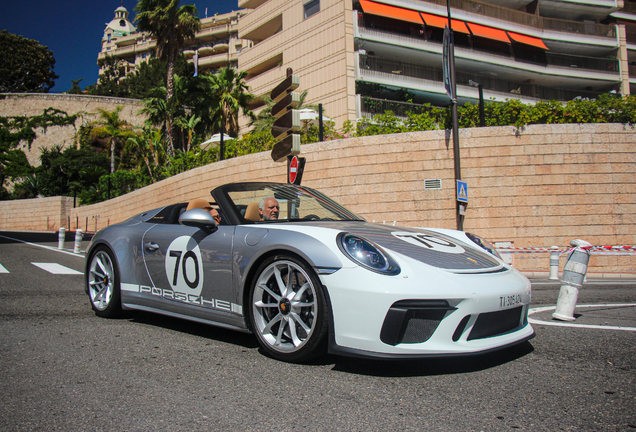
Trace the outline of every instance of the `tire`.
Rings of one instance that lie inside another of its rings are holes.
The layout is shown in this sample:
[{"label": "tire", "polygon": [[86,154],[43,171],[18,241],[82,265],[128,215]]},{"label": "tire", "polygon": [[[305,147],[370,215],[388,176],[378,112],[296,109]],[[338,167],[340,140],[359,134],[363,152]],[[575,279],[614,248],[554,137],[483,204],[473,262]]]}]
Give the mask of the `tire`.
[{"label": "tire", "polygon": [[91,256],[90,261],[89,270],[86,276],[86,282],[91,303],[92,308],[97,316],[109,318],[119,316],[122,312],[121,303],[120,280],[118,267],[111,251],[106,246],[98,246]]},{"label": "tire", "polygon": [[273,358],[288,362],[304,362],[322,355],[326,352],[329,318],[330,314],[320,280],[309,266],[297,258],[285,254],[269,258],[260,266],[252,283],[249,297],[250,301],[250,322],[252,329],[264,351]]}]

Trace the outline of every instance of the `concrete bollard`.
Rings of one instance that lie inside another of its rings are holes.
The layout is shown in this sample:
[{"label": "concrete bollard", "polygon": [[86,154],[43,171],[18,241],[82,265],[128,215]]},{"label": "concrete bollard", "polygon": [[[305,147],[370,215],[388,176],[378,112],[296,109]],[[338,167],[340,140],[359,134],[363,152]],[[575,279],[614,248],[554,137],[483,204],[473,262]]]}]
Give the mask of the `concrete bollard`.
[{"label": "concrete bollard", "polygon": [[65,229],[64,227],[60,227],[58,237],[58,249],[62,250],[63,248],[64,250],[65,236]]},{"label": "concrete bollard", "polygon": [[587,267],[590,256],[590,251],[583,248],[593,246],[588,242],[578,239],[572,241],[570,245],[576,247],[570,254],[564,267],[562,281],[556,308],[552,316],[555,319],[566,321],[575,321],[574,312],[578,298],[579,289],[583,284],[587,271]]},{"label": "concrete bollard", "polygon": [[76,231],[74,245],[74,251],[72,251],[76,254],[80,254],[80,249],[83,236],[83,232],[81,229],[77,229]]},{"label": "concrete bollard", "polygon": [[550,273],[549,280],[558,280],[559,264],[559,257],[560,259],[559,250],[559,246],[552,246],[550,254]]}]

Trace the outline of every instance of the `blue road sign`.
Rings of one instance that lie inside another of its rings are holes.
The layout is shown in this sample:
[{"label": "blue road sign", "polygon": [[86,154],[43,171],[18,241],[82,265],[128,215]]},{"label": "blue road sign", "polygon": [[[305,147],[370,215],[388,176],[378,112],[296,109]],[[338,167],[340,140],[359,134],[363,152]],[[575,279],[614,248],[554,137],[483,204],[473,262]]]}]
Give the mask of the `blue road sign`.
[{"label": "blue road sign", "polygon": [[468,202],[467,183],[462,181],[457,180],[457,201],[459,202],[466,203]]}]

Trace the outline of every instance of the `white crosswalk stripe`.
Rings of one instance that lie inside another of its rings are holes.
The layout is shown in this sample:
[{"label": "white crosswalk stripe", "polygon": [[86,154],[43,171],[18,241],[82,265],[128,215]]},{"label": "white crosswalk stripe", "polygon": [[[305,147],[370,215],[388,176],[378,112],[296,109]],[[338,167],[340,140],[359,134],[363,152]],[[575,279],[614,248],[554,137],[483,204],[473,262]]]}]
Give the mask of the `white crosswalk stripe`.
[{"label": "white crosswalk stripe", "polygon": [[9,273],[9,272],[4,266],[3,267],[1,263],[0,266],[0,273]]},{"label": "white crosswalk stripe", "polygon": [[38,263],[34,262],[30,264],[32,264],[50,273],[55,274],[64,274],[71,275],[76,274],[81,275],[83,273],[61,265],[56,263]]}]

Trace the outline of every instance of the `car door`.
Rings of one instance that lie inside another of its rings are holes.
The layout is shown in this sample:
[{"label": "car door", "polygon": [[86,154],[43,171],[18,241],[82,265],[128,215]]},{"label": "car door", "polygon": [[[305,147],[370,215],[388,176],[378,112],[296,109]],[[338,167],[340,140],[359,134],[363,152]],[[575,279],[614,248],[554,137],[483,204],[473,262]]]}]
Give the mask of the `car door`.
[{"label": "car door", "polygon": [[192,316],[215,320],[214,315],[218,313],[239,311],[232,288],[232,240],[235,226],[219,226],[215,232],[210,233],[200,229],[176,224],[158,224],[150,229],[144,234],[142,244],[144,261],[151,285],[145,289],[145,299],[155,307],[177,313],[184,313]]}]

